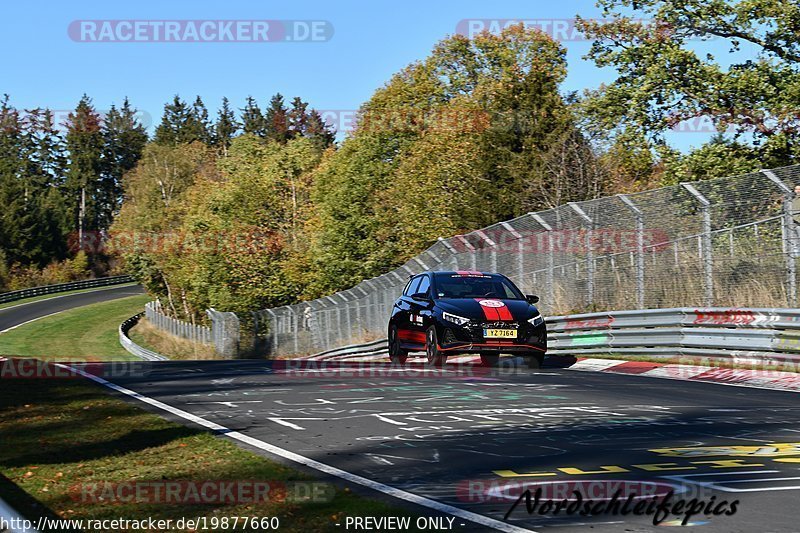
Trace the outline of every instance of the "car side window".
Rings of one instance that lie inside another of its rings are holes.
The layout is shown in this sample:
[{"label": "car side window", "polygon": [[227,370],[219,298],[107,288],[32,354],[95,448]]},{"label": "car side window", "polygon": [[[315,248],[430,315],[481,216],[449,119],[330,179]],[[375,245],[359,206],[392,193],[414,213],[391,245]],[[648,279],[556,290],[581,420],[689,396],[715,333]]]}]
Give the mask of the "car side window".
[{"label": "car side window", "polygon": [[418,275],[418,277],[413,278],[407,287],[407,289],[404,293],[404,295],[409,296],[416,294],[417,290],[416,290],[419,285],[421,279]]},{"label": "car side window", "polygon": [[411,294],[416,294],[421,293],[426,294],[424,295],[429,296],[430,288],[430,278],[427,276],[422,276],[420,284],[416,290]]}]

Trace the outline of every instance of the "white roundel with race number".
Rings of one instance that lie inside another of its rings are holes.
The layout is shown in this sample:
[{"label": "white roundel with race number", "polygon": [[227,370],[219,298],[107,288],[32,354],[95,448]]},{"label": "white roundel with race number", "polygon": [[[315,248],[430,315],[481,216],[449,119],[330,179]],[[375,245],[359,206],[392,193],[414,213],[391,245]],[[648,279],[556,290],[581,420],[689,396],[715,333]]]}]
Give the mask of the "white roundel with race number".
[{"label": "white roundel with race number", "polygon": [[497,308],[503,307],[506,305],[502,302],[497,300],[481,300],[480,299],[479,304],[484,307]]}]

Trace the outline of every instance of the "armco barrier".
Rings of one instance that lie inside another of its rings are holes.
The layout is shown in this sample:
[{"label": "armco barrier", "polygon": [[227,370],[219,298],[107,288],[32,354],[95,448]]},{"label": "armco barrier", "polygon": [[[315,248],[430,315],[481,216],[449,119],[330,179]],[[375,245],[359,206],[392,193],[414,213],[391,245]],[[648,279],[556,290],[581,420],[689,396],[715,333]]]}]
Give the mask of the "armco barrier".
[{"label": "armco barrier", "polygon": [[[632,310],[550,317],[546,319],[548,330],[548,355],[587,356],[605,354],[643,355],[653,357],[677,357],[681,356],[779,361],[800,360],[800,309],[748,308],[669,308],[671,309]],[[386,338],[363,344],[349,346],[316,354],[311,358],[324,360],[386,354]]]},{"label": "armco barrier", "polygon": [[169,359],[158,353],[144,348],[133,342],[128,336],[129,330],[136,325],[144,313],[140,313],[128,319],[119,326],[119,342],[124,349],[130,353],[144,360],[155,361],[164,361]]},{"label": "armco barrier", "polygon": [[36,287],[7,292],[5,293],[0,293],[0,304],[11,302],[22,299],[44,295],[77,290],[108,286],[134,282],[131,276],[124,275],[122,276],[117,276],[78,281],[67,283]]}]

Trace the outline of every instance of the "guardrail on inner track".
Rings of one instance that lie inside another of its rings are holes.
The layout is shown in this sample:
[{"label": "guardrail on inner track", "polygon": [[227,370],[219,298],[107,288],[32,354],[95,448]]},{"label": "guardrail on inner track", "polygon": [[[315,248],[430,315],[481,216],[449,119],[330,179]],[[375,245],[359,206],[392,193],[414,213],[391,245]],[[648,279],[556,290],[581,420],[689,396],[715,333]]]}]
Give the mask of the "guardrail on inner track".
[{"label": "guardrail on inner track", "polygon": [[121,276],[117,276],[85,280],[67,283],[28,288],[4,293],[0,293],[0,304],[37,296],[83,289],[108,286],[133,282],[135,280],[130,276],[125,275]]},{"label": "guardrail on inner track", "polygon": [[137,344],[128,337],[129,330],[136,325],[144,313],[139,313],[123,322],[119,327],[119,341],[122,347],[127,351],[143,360],[156,361],[166,361],[168,358],[156,352],[143,348]]}]

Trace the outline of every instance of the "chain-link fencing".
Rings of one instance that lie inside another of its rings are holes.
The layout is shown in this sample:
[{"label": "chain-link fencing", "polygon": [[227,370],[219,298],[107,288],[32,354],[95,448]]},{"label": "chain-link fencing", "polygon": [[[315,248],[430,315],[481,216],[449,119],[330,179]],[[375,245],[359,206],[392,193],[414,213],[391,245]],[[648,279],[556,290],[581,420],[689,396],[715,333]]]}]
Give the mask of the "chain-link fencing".
[{"label": "chain-link fencing", "polygon": [[309,354],[385,336],[391,307],[411,275],[427,270],[476,270],[507,274],[525,293],[539,294],[541,311],[548,315],[590,311],[698,306],[796,307],[799,210],[793,187],[800,183],[800,165],[731,177],[688,183],[643,192],[574,203],[526,215],[463,235],[443,239],[393,271],[365,281],[350,289],[305,303],[253,312],[252,350],[256,356]]}]

